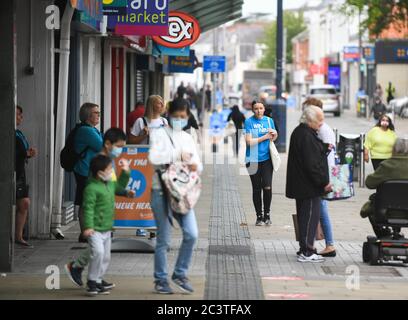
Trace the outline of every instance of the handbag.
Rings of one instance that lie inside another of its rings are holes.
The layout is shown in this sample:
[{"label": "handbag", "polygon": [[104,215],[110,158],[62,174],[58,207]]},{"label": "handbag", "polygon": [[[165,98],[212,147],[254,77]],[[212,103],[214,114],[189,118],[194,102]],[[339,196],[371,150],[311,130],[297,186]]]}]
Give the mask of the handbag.
[{"label": "handbag", "polygon": [[[277,172],[281,164],[281,159],[278,151],[273,141],[270,141],[269,146],[269,150],[271,158],[273,165],[273,169],[276,173]],[[268,118],[268,122],[270,122],[269,119],[271,118]]]},{"label": "handbag", "polygon": [[[182,214],[187,214],[197,203],[201,193],[202,186],[201,179],[197,172],[190,171],[187,164],[180,161],[170,164],[165,171],[161,173],[160,178],[167,192],[168,197],[170,200],[170,207],[174,212]],[[165,128],[166,133],[167,133],[173,147],[175,149],[173,141],[167,129]]]},{"label": "handbag", "polygon": [[355,195],[353,183],[353,174],[352,170],[351,165],[345,164],[339,164],[330,167],[329,173],[330,179],[330,183],[332,186],[333,191],[322,197],[323,199],[331,201],[342,200],[350,198]]},{"label": "handbag", "polygon": [[[298,242],[300,238],[299,233],[299,228],[298,223],[297,214],[293,214],[292,217],[294,225],[296,242],[297,240]],[[323,240],[325,239],[322,227],[320,221],[319,222],[317,227],[315,239],[318,240]]]},{"label": "handbag", "polygon": [[170,200],[170,205],[173,211],[182,214],[187,214],[196,204],[200,196],[202,187],[199,175],[195,172],[191,172],[186,164],[179,162],[171,164],[161,175],[161,178],[168,193]]}]

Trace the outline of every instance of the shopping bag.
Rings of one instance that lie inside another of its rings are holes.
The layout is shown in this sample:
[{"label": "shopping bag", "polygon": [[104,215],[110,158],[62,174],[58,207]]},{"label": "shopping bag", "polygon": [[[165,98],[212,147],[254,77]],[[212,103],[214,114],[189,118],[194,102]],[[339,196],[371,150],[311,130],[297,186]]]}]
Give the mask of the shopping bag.
[{"label": "shopping bag", "polygon": [[273,141],[270,141],[269,148],[271,158],[273,165],[273,169],[276,173],[277,172],[279,168],[281,163],[281,159],[278,151]]},{"label": "shopping bag", "polygon": [[[299,228],[298,223],[297,214],[293,214],[292,217],[295,231],[295,235],[296,241],[299,241],[300,236],[299,235]],[[319,222],[317,227],[315,239],[318,240],[324,240],[324,235],[323,230],[321,226],[320,222]]]},{"label": "shopping bag", "polygon": [[[276,172],[277,172],[279,168],[281,163],[281,159],[278,151],[273,141],[270,141],[269,148],[271,158],[273,166],[273,170]],[[268,122],[270,123],[270,118],[268,118]],[[272,126],[271,127],[272,129]]]},{"label": "shopping bag", "polygon": [[340,165],[331,166],[329,172],[330,179],[330,183],[332,186],[333,191],[323,197],[323,199],[331,201],[348,199],[355,195],[353,181],[353,174],[352,170],[351,165],[345,164],[338,164]]}]

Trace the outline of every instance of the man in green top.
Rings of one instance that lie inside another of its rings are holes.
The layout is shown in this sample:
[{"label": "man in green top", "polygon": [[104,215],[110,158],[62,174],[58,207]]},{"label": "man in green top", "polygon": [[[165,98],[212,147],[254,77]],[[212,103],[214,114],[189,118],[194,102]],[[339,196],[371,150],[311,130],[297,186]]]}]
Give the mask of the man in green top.
[{"label": "man in green top", "polygon": [[[375,189],[383,183],[390,180],[408,180],[408,138],[397,138],[396,142],[393,149],[393,154],[391,158],[383,161],[375,172],[366,178],[366,186],[370,189]],[[374,215],[375,211],[375,194],[370,196],[370,201],[364,204],[361,210],[360,215],[364,218],[368,217],[373,227],[373,229],[377,237],[382,237],[390,235],[391,232],[388,228],[378,227],[375,223]]]}]

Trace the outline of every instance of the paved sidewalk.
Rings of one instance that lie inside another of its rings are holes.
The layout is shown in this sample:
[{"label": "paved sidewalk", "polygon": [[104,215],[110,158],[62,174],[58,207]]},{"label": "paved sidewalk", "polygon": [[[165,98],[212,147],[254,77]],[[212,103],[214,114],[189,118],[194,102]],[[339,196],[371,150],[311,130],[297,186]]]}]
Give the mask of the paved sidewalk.
[{"label": "paved sidewalk", "polygon": [[[176,300],[191,299],[400,299],[408,299],[408,268],[389,266],[369,266],[362,263],[361,252],[366,236],[373,233],[368,220],[359,218],[359,209],[373,191],[356,188],[356,196],[352,199],[330,203],[329,207],[338,257],[328,258],[321,264],[302,264],[297,262],[295,253],[298,248],[294,235],[292,215],[295,211],[295,202],[285,197],[286,155],[282,155],[282,167],[273,179],[272,226],[255,227],[255,216],[252,200],[251,182],[244,168],[238,164],[219,163],[215,165],[206,163],[203,177],[203,192],[196,209],[199,228],[199,237],[189,274],[196,292],[192,295],[178,294],[161,296],[153,293],[153,254],[133,253],[113,253],[107,279],[115,282],[117,286],[110,295],[95,299],[172,299]],[[82,290],[73,285],[63,271],[64,264],[79,254],[84,245],[77,243],[78,225],[73,225],[65,232],[66,240],[33,240],[34,249],[16,249],[14,272],[0,278],[0,299],[88,299]],[[48,275],[44,272],[49,264],[58,266],[61,273],[60,290],[48,290],[45,286]],[[181,238],[180,230],[175,228],[169,254],[170,274],[175,262]],[[288,111],[288,139],[298,119],[299,112]],[[115,235],[135,237],[134,232],[122,231]],[[316,244],[319,250],[324,247],[324,240]],[[358,123],[363,128],[366,121],[361,119]],[[350,114],[346,114],[344,120],[353,119]],[[232,149],[225,146],[227,151],[231,153]],[[212,159],[211,153],[205,156]]]}]

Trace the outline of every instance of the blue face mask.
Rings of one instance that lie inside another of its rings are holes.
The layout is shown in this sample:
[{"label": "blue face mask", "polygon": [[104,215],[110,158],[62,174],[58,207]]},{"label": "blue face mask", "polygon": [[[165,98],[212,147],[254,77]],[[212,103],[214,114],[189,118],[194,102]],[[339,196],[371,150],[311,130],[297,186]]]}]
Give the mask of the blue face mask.
[{"label": "blue face mask", "polygon": [[173,129],[173,130],[177,131],[181,131],[183,128],[187,126],[188,122],[188,120],[187,119],[179,118],[172,118],[171,116],[170,120],[170,124]]},{"label": "blue face mask", "polygon": [[123,150],[123,148],[114,146],[111,152],[110,151],[110,156],[111,158],[115,158],[119,157]]}]

